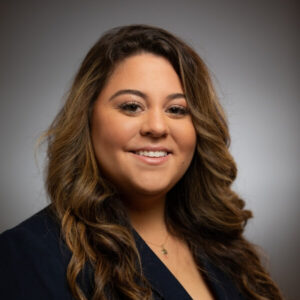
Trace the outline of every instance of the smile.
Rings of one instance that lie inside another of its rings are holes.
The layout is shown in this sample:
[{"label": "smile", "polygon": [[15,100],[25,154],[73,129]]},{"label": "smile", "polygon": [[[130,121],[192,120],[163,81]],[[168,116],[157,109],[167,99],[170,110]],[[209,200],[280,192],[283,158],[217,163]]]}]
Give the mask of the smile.
[{"label": "smile", "polygon": [[138,152],[133,152],[136,154],[141,156],[152,157],[164,157],[168,155],[169,154],[165,151],[136,151]]},{"label": "smile", "polygon": [[143,151],[134,151],[130,152],[133,156],[136,159],[140,162],[144,163],[143,164],[155,166],[161,165],[167,162],[169,159],[171,155],[172,154],[165,151],[147,151],[141,150]]}]

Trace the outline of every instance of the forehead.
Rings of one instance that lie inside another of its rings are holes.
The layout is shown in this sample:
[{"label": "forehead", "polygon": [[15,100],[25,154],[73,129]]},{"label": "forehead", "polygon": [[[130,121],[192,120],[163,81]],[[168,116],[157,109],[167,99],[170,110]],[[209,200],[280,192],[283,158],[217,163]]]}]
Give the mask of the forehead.
[{"label": "forehead", "polygon": [[129,57],[118,63],[108,81],[104,90],[109,90],[117,88],[127,89],[130,88],[140,89],[146,92],[150,87],[152,91],[155,89],[170,89],[170,92],[181,92],[182,90],[180,79],[169,61],[164,57],[149,53],[141,53]]}]

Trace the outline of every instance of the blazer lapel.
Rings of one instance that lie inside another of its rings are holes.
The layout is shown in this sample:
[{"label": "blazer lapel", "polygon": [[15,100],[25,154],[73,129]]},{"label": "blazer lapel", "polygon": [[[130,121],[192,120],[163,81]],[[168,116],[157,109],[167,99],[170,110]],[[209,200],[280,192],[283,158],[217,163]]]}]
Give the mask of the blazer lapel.
[{"label": "blazer lapel", "polygon": [[245,300],[244,296],[241,294],[231,278],[228,276],[222,271],[214,265],[207,259],[202,259],[203,266],[207,273],[206,275],[208,284],[213,292],[214,292],[216,299],[221,300]]},{"label": "blazer lapel", "polygon": [[[181,284],[170,271],[156,255],[133,228],[133,232],[137,247],[140,254],[143,272],[148,281],[150,282],[154,296],[154,299],[164,299],[169,300],[173,299],[188,300],[192,300],[191,296],[190,296]],[[233,280],[218,268],[211,263],[208,259],[202,257],[202,264],[206,272],[206,280],[216,300],[245,300],[234,283]]]},{"label": "blazer lapel", "polygon": [[188,300],[192,300],[192,299],[184,288],[180,283],[164,264],[161,261],[151,249],[144,241],[135,230],[133,231],[136,242],[137,247],[140,254],[142,264],[143,272],[145,276],[151,284],[155,299],[173,299]]}]

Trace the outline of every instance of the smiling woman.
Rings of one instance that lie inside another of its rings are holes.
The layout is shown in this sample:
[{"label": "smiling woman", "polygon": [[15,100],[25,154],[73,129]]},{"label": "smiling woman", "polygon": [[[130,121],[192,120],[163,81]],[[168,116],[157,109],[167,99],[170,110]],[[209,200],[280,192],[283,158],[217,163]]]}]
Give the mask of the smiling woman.
[{"label": "smiling woman", "polygon": [[230,140],[226,118],[215,94],[207,68],[197,53],[182,41],[163,29],[142,25],[131,25],[112,29],[103,35],[87,54],[76,76],[65,104],[43,137],[48,144],[48,159],[46,184],[51,203],[47,208],[0,236],[0,296],[4,299],[74,299],[85,300],[128,299],[233,300],[237,299],[278,300],[282,299],[278,289],[261,264],[255,249],[243,236],[243,230],[252,213],[244,208],[244,202],[230,189],[238,171],[228,149]]}]

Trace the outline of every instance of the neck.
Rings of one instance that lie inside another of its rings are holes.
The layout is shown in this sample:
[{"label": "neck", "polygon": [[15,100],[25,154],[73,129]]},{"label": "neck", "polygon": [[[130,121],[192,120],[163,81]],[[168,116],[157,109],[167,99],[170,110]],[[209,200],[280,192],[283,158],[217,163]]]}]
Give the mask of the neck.
[{"label": "neck", "polygon": [[160,242],[162,238],[164,238],[167,233],[167,230],[165,220],[165,197],[158,197],[149,199],[148,197],[142,197],[142,198],[128,201],[129,200],[125,200],[125,206],[127,210],[128,215],[132,225],[137,232],[144,238],[154,242]]}]

